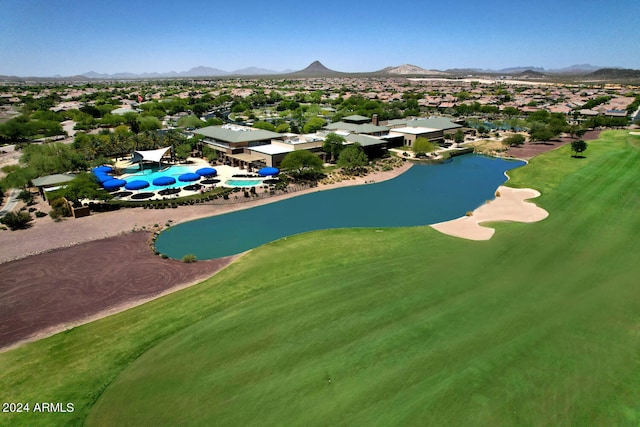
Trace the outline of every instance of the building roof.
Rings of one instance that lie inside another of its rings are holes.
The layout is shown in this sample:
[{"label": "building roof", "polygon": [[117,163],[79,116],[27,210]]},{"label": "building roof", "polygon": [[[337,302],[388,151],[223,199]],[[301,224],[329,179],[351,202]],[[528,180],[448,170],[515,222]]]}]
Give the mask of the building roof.
[{"label": "building roof", "polygon": [[407,123],[407,126],[414,126],[432,128],[440,130],[446,130],[453,129],[462,128],[462,126],[458,124],[454,123],[450,120],[446,118],[440,117],[430,117],[426,119],[421,119],[413,120]]},{"label": "building roof", "polygon": [[33,179],[32,181],[33,185],[37,187],[41,187],[54,186],[66,183],[74,179],[77,176],[74,174],[56,174]]},{"label": "building roof", "polygon": [[343,118],[343,121],[354,123],[356,123],[369,122],[371,119],[367,117],[360,115],[355,114],[357,115],[351,115]]},{"label": "building roof", "polygon": [[405,126],[407,127],[395,128],[392,131],[404,134],[418,135],[435,132],[440,132],[441,129],[422,127],[416,126]]},{"label": "building roof", "polygon": [[270,155],[274,155],[292,152],[295,149],[292,147],[286,147],[281,145],[271,144],[257,146],[253,147],[249,147],[251,151]]},{"label": "building roof", "polygon": [[385,126],[378,126],[371,124],[361,124],[349,123],[340,121],[326,125],[324,129],[333,130],[344,130],[348,131],[352,133],[369,134],[374,133],[385,132],[389,130],[389,128]]},{"label": "building roof", "polygon": [[365,135],[355,134],[348,134],[345,138],[348,142],[355,143],[359,143],[362,147],[366,147],[385,144],[387,143],[387,141],[373,137]]},{"label": "building roof", "polygon": [[444,117],[430,117],[428,118],[424,118],[408,120],[398,119],[389,121],[389,125],[394,126],[422,127],[435,129],[436,130],[448,130],[462,128],[462,126],[458,124],[454,123],[449,119]]},{"label": "building roof", "polygon": [[224,126],[209,126],[195,130],[194,133],[203,135],[210,138],[220,141],[231,143],[247,142],[269,140],[273,138],[282,138],[281,134],[275,132],[259,129],[237,126],[222,125]]}]

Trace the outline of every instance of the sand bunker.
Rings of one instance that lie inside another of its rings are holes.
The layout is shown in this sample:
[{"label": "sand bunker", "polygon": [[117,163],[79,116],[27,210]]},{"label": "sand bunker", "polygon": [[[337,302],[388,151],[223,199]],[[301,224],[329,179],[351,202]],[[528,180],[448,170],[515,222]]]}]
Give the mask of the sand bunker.
[{"label": "sand bunker", "polygon": [[525,200],[541,196],[537,190],[529,189],[519,189],[502,186],[497,190],[500,196],[473,211],[473,215],[431,225],[434,229],[448,235],[473,240],[488,240],[493,236],[495,229],[479,225],[484,222],[505,221],[523,222],[528,223],[541,221],[549,215],[547,211]]}]

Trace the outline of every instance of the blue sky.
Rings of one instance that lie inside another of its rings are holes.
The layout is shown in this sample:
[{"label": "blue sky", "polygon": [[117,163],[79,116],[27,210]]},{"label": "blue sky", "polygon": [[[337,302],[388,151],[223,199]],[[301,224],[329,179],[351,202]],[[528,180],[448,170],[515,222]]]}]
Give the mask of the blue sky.
[{"label": "blue sky", "polygon": [[317,2],[299,1],[164,1],[0,0],[0,74],[24,76],[76,75],[93,70],[99,73],[184,71],[196,66],[208,66],[229,71],[255,66],[276,70],[299,70],[317,59],[331,69],[348,72],[371,71],[407,63],[430,69],[467,68],[503,68],[515,66],[534,66],[548,69],[586,63],[599,66],[614,66],[640,69],[640,53],[638,31],[640,27],[640,3],[636,0],[594,1],[541,0],[533,1],[473,0],[442,1],[372,0],[360,2],[326,0]]}]

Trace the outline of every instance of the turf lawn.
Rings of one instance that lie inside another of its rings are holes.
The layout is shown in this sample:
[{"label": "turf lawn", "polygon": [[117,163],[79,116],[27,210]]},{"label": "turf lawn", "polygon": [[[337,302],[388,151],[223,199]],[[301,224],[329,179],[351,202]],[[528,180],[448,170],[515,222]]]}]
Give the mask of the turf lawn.
[{"label": "turf lawn", "polygon": [[0,395],[2,402],[74,402],[73,414],[0,414],[1,425],[180,425],[607,425],[638,425],[640,421],[640,215],[640,138],[620,131],[604,133],[599,141],[590,142],[584,159],[571,158],[569,146],[537,157],[527,166],[511,172],[510,186],[537,188],[544,194],[535,201],[550,212],[549,218],[536,224],[496,223],[497,232],[489,242],[473,242],[442,235],[429,227],[319,231],[288,238],[257,248],[207,282],[122,313],[0,355]]}]

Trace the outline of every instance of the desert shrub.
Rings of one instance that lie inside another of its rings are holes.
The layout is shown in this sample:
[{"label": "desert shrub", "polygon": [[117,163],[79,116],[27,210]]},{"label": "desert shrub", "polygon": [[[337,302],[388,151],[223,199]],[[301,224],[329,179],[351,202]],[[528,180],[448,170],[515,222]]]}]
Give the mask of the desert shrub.
[{"label": "desert shrub", "polygon": [[192,263],[197,261],[197,257],[193,254],[187,254],[182,257],[182,261],[185,263]]},{"label": "desert shrub", "polygon": [[9,229],[13,230],[24,229],[30,227],[30,223],[33,219],[28,212],[21,211],[16,213],[14,212],[10,212],[6,214],[0,219],[0,223],[6,225]]},{"label": "desert shrub", "polygon": [[71,217],[71,210],[68,203],[64,198],[60,197],[52,200],[50,204],[52,209],[49,214],[53,220],[58,220],[62,217]]},{"label": "desert shrub", "polygon": [[26,204],[29,204],[33,202],[33,197],[31,193],[27,190],[22,190],[17,197],[18,199],[22,201]]},{"label": "desert shrub", "polygon": [[36,211],[35,214],[35,216],[39,218],[47,216],[48,215],[44,212],[40,211]]}]

